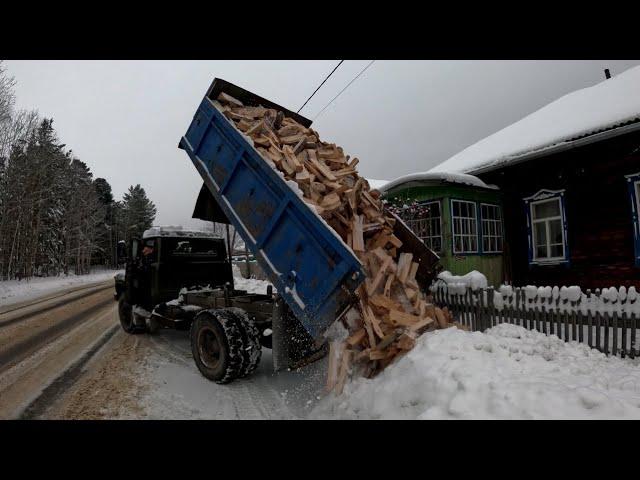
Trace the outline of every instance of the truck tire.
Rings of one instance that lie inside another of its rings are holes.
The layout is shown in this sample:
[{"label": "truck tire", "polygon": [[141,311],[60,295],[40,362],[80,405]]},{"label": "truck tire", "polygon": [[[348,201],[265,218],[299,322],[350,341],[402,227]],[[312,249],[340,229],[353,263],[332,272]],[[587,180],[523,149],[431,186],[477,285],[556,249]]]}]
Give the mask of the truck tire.
[{"label": "truck tire", "polygon": [[243,336],[239,320],[229,312],[224,310],[206,310],[197,314],[192,322],[190,334],[192,354],[197,367],[203,376],[208,379],[220,384],[229,383],[240,375],[243,367],[244,360],[242,352],[243,348]]},{"label": "truck tire", "polygon": [[234,307],[225,309],[236,317],[242,330],[243,342],[243,366],[240,373],[239,378],[243,378],[254,372],[257,368],[261,359],[262,352],[261,347],[260,331],[249,317],[245,311],[240,308]]},{"label": "truck tire", "polygon": [[127,333],[132,334],[136,333],[136,328],[134,324],[133,315],[133,310],[131,305],[127,302],[124,296],[119,299],[118,310],[120,323],[123,329]]},{"label": "truck tire", "polygon": [[122,296],[119,301],[118,308],[119,319],[122,327],[125,332],[131,334],[137,334],[146,332],[146,327],[140,327],[135,325],[134,320],[135,313],[133,312],[133,308],[126,300],[125,296]]}]

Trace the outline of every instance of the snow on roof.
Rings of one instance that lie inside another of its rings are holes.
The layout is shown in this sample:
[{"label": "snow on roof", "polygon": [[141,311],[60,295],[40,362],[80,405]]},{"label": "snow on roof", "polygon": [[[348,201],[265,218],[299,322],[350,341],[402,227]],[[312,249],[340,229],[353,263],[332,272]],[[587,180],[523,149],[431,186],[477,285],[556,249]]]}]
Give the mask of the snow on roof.
[{"label": "snow on roof", "polygon": [[496,189],[498,188],[492,185],[488,185],[477,177],[468,174],[439,172],[421,172],[406,175],[389,182],[380,189],[381,193],[388,191],[397,186],[414,182],[418,183],[428,181],[464,184],[482,188],[492,189]]},{"label": "snow on roof", "polygon": [[575,140],[631,123],[640,121],[640,67],[634,67],[616,76],[601,82],[593,86],[575,91],[560,98],[517,122],[478,142],[431,169],[430,172],[453,172],[476,173],[481,170],[496,168],[535,153],[539,153],[549,148],[568,144]]},{"label": "snow on roof", "polygon": [[218,238],[219,236],[211,232],[192,230],[185,230],[180,226],[154,226],[143,233],[143,239],[154,237],[174,237],[205,238]]},{"label": "snow on roof", "polygon": [[387,180],[383,180],[373,179],[368,178],[366,179],[372,189],[375,189],[380,190],[383,186],[387,184],[388,182]]}]

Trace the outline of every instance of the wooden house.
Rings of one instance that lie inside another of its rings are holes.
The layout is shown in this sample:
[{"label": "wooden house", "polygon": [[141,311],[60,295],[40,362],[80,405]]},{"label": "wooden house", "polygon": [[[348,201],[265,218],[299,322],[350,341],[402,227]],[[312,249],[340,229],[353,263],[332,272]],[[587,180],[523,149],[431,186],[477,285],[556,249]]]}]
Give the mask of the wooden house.
[{"label": "wooden house", "polygon": [[585,288],[626,285],[640,286],[640,228],[638,210],[640,203],[640,66],[591,87],[576,91],[561,98],[514,124],[475,144],[434,168],[430,172],[461,172],[475,175],[487,183],[497,185],[503,197],[504,219],[505,280],[517,285],[578,285]]},{"label": "wooden house", "polygon": [[386,202],[425,243],[429,247],[440,256],[440,262],[444,269],[456,274],[464,274],[472,270],[481,271],[487,276],[489,283],[498,286],[503,280],[503,262],[502,207],[501,194],[497,188],[471,175],[418,173],[401,177],[378,188]]}]

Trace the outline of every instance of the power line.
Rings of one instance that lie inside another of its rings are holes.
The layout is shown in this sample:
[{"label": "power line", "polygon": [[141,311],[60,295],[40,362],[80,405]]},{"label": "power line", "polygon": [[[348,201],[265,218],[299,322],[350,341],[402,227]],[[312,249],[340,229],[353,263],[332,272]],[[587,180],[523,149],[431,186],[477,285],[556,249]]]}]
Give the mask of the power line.
[{"label": "power line", "polygon": [[309,101],[316,93],[328,79],[337,69],[343,62],[345,60],[341,60],[338,64],[329,74],[316,89],[311,95],[304,103],[297,112],[298,113],[300,112]]},{"label": "power line", "polygon": [[324,107],[313,119],[315,121],[324,111],[327,108],[356,80],[376,61],[374,60],[373,60],[353,79]]}]

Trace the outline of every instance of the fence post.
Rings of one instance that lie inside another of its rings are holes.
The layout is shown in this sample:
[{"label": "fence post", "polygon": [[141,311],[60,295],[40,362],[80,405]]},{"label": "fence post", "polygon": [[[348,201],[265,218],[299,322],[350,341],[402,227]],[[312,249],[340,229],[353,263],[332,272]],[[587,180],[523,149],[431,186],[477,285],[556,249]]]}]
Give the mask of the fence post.
[{"label": "fence post", "polygon": [[[599,351],[603,351],[603,348],[601,346],[601,315],[600,310],[596,308],[595,321],[596,319],[596,347]],[[596,305],[600,305],[600,289],[596,289],[595,293],[596,299]]]},{"label": "fence post", "polygon": [[577,318],[578,337],[578,341],[583,344],[584,340],[584,333],[583,329],[584,323],[583,315],[581,309],[580,309],[582,301],[582,295],[577,302],[575,306]]},{"label": "fence post", "polygon": [[587,307],[587,317],[588,329],[587,342],[590,348],[593,346],[592,323],[592,319],[591,308],[589,308],[592,304],[592,294],[590,289],[587,289],[587,300],[588,298]]},{"label": "fence post", "polygon": [[[613,311],[612,326],[612,337],[613,335],[612,355],[617,355],[618,349],[618,314],[616,310]],[[612,304],[613,304],[617,302],[612,302]]]},{"label": "fence post", "polygon": [[467,318],[469,323],[469,327],[471,331],[476,331],[476,324],[475,319],[473,299],[473,295],[469,286],[466,293],[467,299]]},{"label": "fence post", "polygon": [[483,331],[484,329],[482,314],[482,292],[480,288],[476,291],[477,319],[477,324],[479,331]]},{"label": "fence post", "polygon": [[516,287],[514,291],[515,299],[515,305],[513,322],[512,323],[519,326],[520,320],[520,287]]},{"label": "fence post", "polygon": [[577,314],[576,310],[577,302],[573,301],[570,301],[571,309],[571,319],[572,329],[571,340],[574,341],[578,341],[577,334],[577,324],[576,320]]},{"label": "fence post", "polygon": [[621,357],[624,358],[626,357],[628,351],[627,348],[627,317],[626,312],[622,309],[621,319],[622,327],[621,325],[622,333],[621,344],[620,349]]},{"label": "fence post", "polygon": [[[636,352],[635,348],[636,340],[637,315],[632,312],[630,316],[631,337],[630,352],[630,356],[633,360],[636,356]],[[635,300],[636,302],[639,300]]]}]

